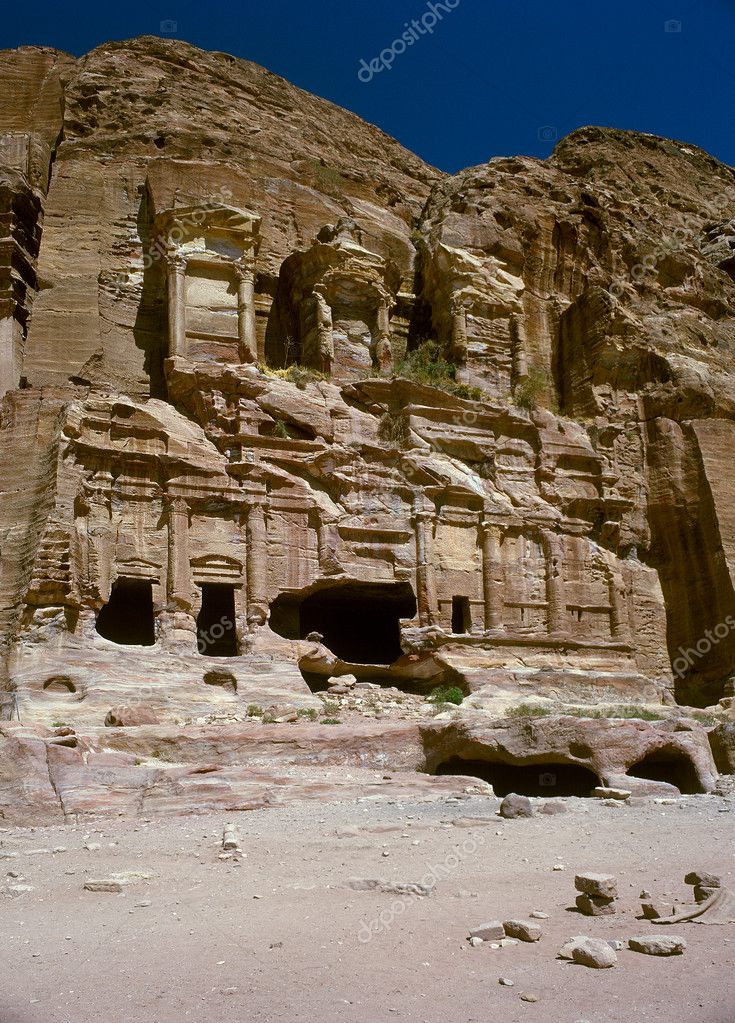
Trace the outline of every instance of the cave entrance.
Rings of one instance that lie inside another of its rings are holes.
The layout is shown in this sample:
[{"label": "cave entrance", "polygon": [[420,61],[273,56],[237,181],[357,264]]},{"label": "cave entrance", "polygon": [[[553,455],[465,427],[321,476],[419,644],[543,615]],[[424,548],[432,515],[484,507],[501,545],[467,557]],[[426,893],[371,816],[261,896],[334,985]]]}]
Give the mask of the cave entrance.
[{"label": "cave entrance", "polygon": [[453,634],[466,634],[470,632],[472,623],[471,616],[470,602],[468,597],[460,596],[452,596],[452,622],[451,629]]},{"label": "cave entrance", "polygon": [[270,626],[274,631],[288,639],[302,639],[312,632],[319,632],[324,638],[324,644],[341,660],[356,663],[389,665],[402,655],[400,640],[400,618],[414,618],[416,611],[416,602],[411,586],[407,583],[371,583],[353,582],[319,590],[306,596],[299,594],[281,594],[271,605]]},{"label": "cave entrance", "polygon": [[96,630],[102,637],[121,645],[152,646],[155,642],[152,583],[148,580],[118,578],[113,584],[108,603],[101,608],[97,617]]},{"label": "cave entrance", "polygon": [[201,608],[197,618],[197,645],[200,654],[211,657],[237,657],[238,651],[235,617],[234,585],[205,583],[201,587],[202,595]]},{"label": "cave entrance", "polygon": [[687,756],[678,752],[668,751],[656,751],[648,754],[635,764],[628,768],[627,775],[631,777],[670,784],[675,786],[683,794],[689,794],[700,793],[704,791],[701,785],[693,764]]},{"label": "cave entrance", "polygon": [[594,788],[601,783],[594,772],[578,764],[562,763],[538,763],[521,765],[482,760],[473,760],[455,756],[438,765],[433,773],[437,775],[466,775],[479,778],[491,784],[496,795],[503,797],[511,793],[528,796],[565,797],[569,796],[588,797]]}]

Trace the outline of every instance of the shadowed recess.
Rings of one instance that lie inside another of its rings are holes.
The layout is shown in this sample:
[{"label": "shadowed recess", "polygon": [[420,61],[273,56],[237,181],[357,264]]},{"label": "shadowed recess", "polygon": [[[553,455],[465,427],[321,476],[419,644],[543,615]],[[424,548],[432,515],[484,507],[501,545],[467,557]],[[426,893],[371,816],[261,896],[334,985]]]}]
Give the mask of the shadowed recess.
[{"label": "shadowed recess", "polygon": [[315,592],[305,597],[298,594],[281,594],[271,605],[270,625],[273,630],[288,639],[302,639],[312,632],[319,632],[324,638],[324,643],[336,656],[348,662],[372,664],[391,664],[403,654],[400,644],[400,618],[412,619],[416,612],[416,600],[408,583],[378,584],[352,582]]},{"label": "shadowed recess", "polygon": [[669,751],[657,751],[647,755],[635,764],[628,768],[627,774],[632,777],[659,782],[663,782],[676,786],[682,794],[690,794],[704,792],[690,758],[680,753]]},{"label": "shadowed recess", "polygon": [[234,587],[230,585],[205,583],[202,587],[202,599],[201,608],[197,618],[197,642],[199,653],[205,656],[216,657],[237,657],[238,651],[235,618]]},{"label": "shadowed recess", "polygon": [[438,765],[433,773],[437,775],[465,775],[478,778],[491,784],[496,795],[505,796],[512,792],[528,796],[590,796],[593,788],[601,784],[594,772],[580,765],[565,763],[540,763],[520,765],[480,760],[471,760],[455,756]]},{"label": "shadowed recess", "polygon": [[155,641],[152,590],[152,583],[146,580],[118,579],[113,585],[109,601],[99,612],[96,624],[97,632],[106,639],[122,645],[151,646]]}]

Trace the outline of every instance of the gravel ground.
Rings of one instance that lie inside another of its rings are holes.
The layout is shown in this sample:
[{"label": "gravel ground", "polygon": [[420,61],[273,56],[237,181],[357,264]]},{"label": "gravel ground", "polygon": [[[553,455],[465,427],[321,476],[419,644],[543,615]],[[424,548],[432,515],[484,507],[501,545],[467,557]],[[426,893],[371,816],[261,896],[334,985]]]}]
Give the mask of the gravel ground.
[{"label": "gravel ground", "polygon": [[[312,802],[256,811],[143,820],[103,820],[87,825],[0,831],[0,934],[4,963],[0,976],[0,1023],[78,1023],[114,1019],[135,1023],[310,1021],[350,1023],[401,1020],[462,1023],[622,1023],[645,1020],[673,1023],[732,1023],[735,1018],[735,925],[659,927],[637,918],[641,888],[674,902],[692,902],[683,874],[698,867],[718,874],[735,890],[735,800],[712,796],[686,796],[672,806],[654,803],[616,808],[588,799],[563,799],[567,813],[506,822],[495,815],[499,800],[478,795],[455,800],[443,796],[434,800]],[[593,970],[555,958],[565,939],[576,934],[622,940],[641,934],[666,935],[673,931],[688,941],[684,956],[656,958],[622,950],[614,970]],[[492,919],[526,918],[534,910],[546,913],[541,942],[495,949],[467,944],[468,929]],[[591,919],[574,912],[574,872],[597,871],[616,874],[620,896],[618,915]],[[434,893],[424,897],[349,889],[347,880],[358,877],[436,884]],[[220,860],[223,825],[230,820],[238,826],[244,857]],[[127,873],[121,894],[84,891],[85,881],[113,876]],[[11,896],[12,886],[32,886]]]}]

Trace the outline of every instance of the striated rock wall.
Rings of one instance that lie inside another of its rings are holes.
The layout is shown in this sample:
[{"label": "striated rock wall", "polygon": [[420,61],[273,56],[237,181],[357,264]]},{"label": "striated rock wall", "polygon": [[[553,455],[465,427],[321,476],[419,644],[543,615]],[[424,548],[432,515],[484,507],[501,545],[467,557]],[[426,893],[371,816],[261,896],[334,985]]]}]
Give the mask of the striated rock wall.
[{"label": "striated rock wall", "polygon": [[101,727],[112,708],[145,708],[163,723],[243,715],[251,701],[314,708],[312,691],[339,674],[424,691],[444,680],[491,702],[539,696],[560,703],[644,702],[708,706],[731,697],[735,596],[732,575],[731,449],[735,386],[734,172],[693,147],[648,136],[588,127],[563,140],[549,160],[500,159],[447,178],[359,119],[243,60],[147,38],[102,46],[79,60],[36,47],[2,54],[0,75],[15,97],[0,117],[0,214],[7,224],[0,263],[3,318],[0,520],[3,717]]}]

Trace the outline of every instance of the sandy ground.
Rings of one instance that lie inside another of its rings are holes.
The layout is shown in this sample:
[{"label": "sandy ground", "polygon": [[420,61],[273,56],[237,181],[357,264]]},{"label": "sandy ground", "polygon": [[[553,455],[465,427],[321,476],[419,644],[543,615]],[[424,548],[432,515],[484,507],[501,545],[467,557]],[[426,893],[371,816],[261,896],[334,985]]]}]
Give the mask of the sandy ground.
[{"label": "sandy ground", "polygon": [[[644,1020],[684,1023],[732,1023],[735,1018],[735,925],[659,927],[637,919],[640,889],[687,903],[692,897],[683,875],[696,867],[718,873],[735,889],[735,799],[689,795],[674,805],[653,804],[616,809],[593,800],[566,799],[567,814],[506,822],[495,816],[498,800],[478,795],[456,800],[439,799],[295,804],[284,808],[139,821],[121,820],[0,832],[0,884],[32,886],[34,890],[0,897],[0,1023],[80,1023],[103,1020],[149,1023],[276,1021],[414,1021],[465,1023],[625,1023]],[[649,932],[661,935],[674,931],[688,940],[684,956],[663,959],[621,950],[617,968],[593,971],[555,958],[562,941],[576,934],[622,939]],[[498,949],[468,946],[468,929],[491,919],[524,918],[535,909],[548,913],[541,942]],[[591,919],[574,912],[574,872],[594,870],[616,874],[621,906],[618,916]],[[436,893],[420,898],[347,888],[350,877],[383,878],[401,882],[426,881],[433,870]],[[146,873],[117,894],[85,892],[84,881],[130,871]],[[223,824],[235,820],[242,837],[243,860],[220,860]]]}]

